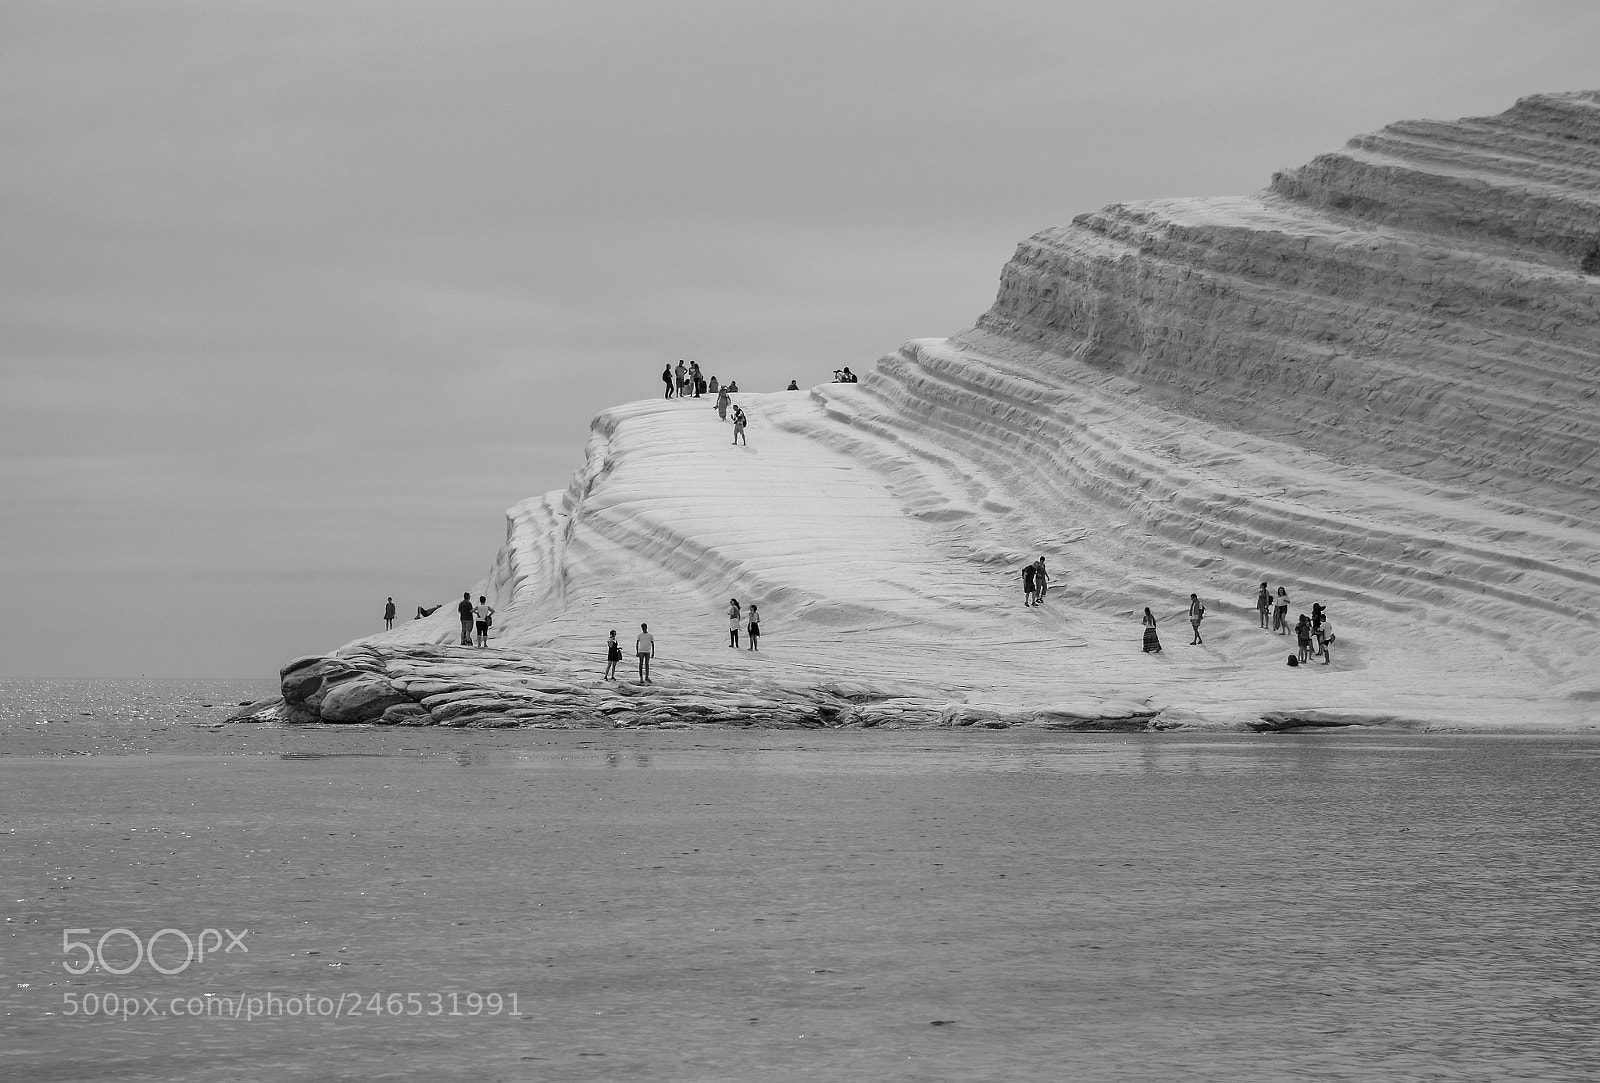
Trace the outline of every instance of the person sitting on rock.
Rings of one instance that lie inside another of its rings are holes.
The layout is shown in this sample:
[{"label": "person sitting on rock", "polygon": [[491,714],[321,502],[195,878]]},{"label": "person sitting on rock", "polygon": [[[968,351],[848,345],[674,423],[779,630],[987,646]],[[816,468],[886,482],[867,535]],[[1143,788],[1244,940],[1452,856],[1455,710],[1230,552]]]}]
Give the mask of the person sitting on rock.
[{"label": "person sitting on rock", "polygon": [[842,376],[843,382],[852,383],[858,382],[858,378],[853,374],[848,366],[842,368]]},{"label": "person sitting on rock", "polygon": [[730,393],[738,393],[739,389],[736,380],[729,382],[726,386],[726,390]]},{"label": "person sitting on rock", "polygon": [[796,380],[792,379],[791,380],[786,390],[791,391],[801,390]]}]

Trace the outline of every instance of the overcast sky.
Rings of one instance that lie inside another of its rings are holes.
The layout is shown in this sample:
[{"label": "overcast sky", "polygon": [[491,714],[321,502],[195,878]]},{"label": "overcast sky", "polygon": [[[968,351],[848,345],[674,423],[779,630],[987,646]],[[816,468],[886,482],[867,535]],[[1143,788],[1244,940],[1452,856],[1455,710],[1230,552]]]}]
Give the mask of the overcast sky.
[{"label": "overcast sky", "polygon": [[820,382],[841,364],[862,371],[902,341],[968,327],[993,299],[1000,269],[1019,239],[1109,203],[1152,197],[1256,192],[1272,174],[1394,119],[1495,114],[1530,92],[1600,87],[1600,6],[1590,2],[1301,2],[692,2],[26,2],[3,0],[0,24],[0,677],[271,676],[282,662],[377,629],[386,595],[408,612],[459,595],[489,568],[513,502],[564,485],[581,459],[590,418],[607,405],[658,394],[661,363],[689,356],[749,391]]}]

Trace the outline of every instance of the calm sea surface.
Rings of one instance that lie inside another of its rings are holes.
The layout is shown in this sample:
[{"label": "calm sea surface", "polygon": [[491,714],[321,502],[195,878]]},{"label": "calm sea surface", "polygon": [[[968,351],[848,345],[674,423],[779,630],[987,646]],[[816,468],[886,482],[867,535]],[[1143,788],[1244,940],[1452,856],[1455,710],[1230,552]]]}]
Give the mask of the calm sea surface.
[{"label": "calm sea surface", "polygon": [[0,963],[0,1078],[24,1080],[399,1079],[570,1080],[1589,1080],[1599,1077],[1600,740],[1585,737],[1068,735],[1014,732],[600,732],[295,729],[221,724],[228,709],[271,691],[270,682],[0,683]]}]

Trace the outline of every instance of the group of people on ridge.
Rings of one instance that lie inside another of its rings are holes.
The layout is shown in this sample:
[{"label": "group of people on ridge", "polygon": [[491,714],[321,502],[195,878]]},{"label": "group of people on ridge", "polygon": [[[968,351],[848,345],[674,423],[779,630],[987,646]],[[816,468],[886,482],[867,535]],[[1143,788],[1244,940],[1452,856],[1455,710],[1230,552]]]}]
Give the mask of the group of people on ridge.
[{"label": "group of people on ridge", "polygon": [[1282,635],[1295,634],[1297,653],[1289,658],[1290,665],[1308,664],[1312,657],[1321,655],[1324,666],[1331,663],[1330,645],[1336,639],[1326,606],[1320,603],[1313,604],[1310,615],[1302,613],[1292,628],[1287,621],[1292,602],[1285,588],[1280,586],[1273,595],[1267,583],[1262,582],[1256,601],[1261,628]]},{"label": "group of people on ridge", "polygon": [[[1321,656],[1324,666],[1331,663],[1330,645],[1336,640],[1326,606],[1316,602],[1309,615],[1302,613],[1292,629],[1297,641],[1297,654],[1289,656],[1288,663],[1292,666],[1308,664],[1313,657]],[[1275,594],[1262,582],[1256,602],[1261,628],[1287,636],[1291,631],[1287,615],[1292,602],[1285,588],[1280,586]],[[1149,607],[1145,607],[1141,621],[1144,628],[1142,645],[1145,653],[1159,653],[1162,649],[1156,630],[1156,621]],[[1194,633],[1191,645],[1204,644],[1199,631],[1206,610],[1196,594],[1191,593],[1188,614]]]},{"label": "group of people on ridge", "polygon": [[[731,598],[728,612],[729,628],[729,646],[737,650],[742,624],[748,636],[748,650],[758,651],[761,632],[758,608],[753,602],[745,612],[736,598]],[[640,683],[653,683],[650,676],[650,662],[655,650],[654,638],[646,623],[641,623],[635,646]],[[615,680],[617,667],[624,657],[614,628],[609,633],[606,646],[606,665],[603,680]]]},{"label": "group of people on ridge", "polygon": [[[675,370],[670,363],[665,366],[661,377],[665,387],[664,398],[670,399],[675,396],[681,398],[693,397],[698,398],[705,394],[717,394],[719,390],[718,377],[712,376],[707,380],[703,375],[697,362],[692,360],[686,362],[680,358]],[[737,392],[737,386],[735,382],[730,389]]]}]

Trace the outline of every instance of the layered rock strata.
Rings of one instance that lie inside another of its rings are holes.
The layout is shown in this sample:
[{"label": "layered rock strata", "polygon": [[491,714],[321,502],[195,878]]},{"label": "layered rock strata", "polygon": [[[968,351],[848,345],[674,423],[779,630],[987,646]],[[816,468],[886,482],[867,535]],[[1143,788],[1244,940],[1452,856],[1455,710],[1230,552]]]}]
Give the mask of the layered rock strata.
[{"label": "layered rock strata", "polygon": [[[751,448],[731,448],[726,430],[701,403],[641,401],[602,414],[572,486],[510,510],[506,543],[482,585],[500,611],[496,652],[450,648],[453,614],[420,621],[284,673],[285,702],[265,717],[451,724],[917,724],[1137,728],[1219,725],[1251,730],[1374,724],[1429,728],[1600,725],[1600,277],[1600,92],[1529,97],[1498,117],[1396,124],[1278,176],[1256,197],[1158,200],[1110,207],[1024,241],[1003,271],[997,301],[969,331],[906,344],[857,385],[823,384],[810,392],[744,397]],[[1260,581],[1289,586],[1297,614],[1328,603],[1340,638],[1330,666],[1287,670],[1285,639],[1259,630],[1251,606]],[[663,686],[598,681],[605,628],[621,628],[624,644],[643,618],[669,643]],[[727,651],[722,613],[730,596],[759,601],[769,633],[761,653]],[[1019,564],[1043,553],[1057,576],[1045,606],[1020,606]],[[1139,653],[1137,618],[1148,604],[1160,620],[1167,651]],[[1204,643],[1190,648],[1184,614],[1192,591],[1209,606]]]}]

